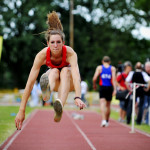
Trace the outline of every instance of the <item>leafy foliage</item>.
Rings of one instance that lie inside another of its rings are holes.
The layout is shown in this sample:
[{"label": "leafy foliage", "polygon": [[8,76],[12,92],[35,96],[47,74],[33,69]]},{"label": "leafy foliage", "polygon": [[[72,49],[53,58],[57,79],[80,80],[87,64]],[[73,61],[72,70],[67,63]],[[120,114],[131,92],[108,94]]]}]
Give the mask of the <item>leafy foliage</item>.
[{"label": "leafy foliage", "polygon": [[[74,2],[74,49],[77,53],[81,77],[88,81],[90,89],[92,86],[92,78],[97,65],[101,64],[101,60],[104,55],[110,55],[113,65],[117,67],[118,62],[124,62],[125,60],[129,60],[135,64],[135,62],[140,61],[144,63],[150,52],[150,41],[143,39],[139,39],[132,36],[131,31],[136,28],[136,24],[142,24],[142,22],[149,23],[148,17],[149,15],[149,10],[147,9],[146,0],[135,1],[103,0],[96,1],[90,0],[78,0]],[[34,0],[31,1],[27,0],[13,0],[15,1],[8,0],[4,0],[0,2],[0,33],[4,38],[2,58],[0,64],[0,88],[14,88],[12,87],[24,88],[35,57],[40,50],[45,47],[46,42],[44,38],[44,34],[39,34],[47,29],[46,21],[47,17],[47,13],[56,10],[60,15],[66,37],[66,45],[69,45],[69,1],[65,0],[49,0],[40,1]],[[39,77],[46,69],[45,65],[41,69]],[[139,13],[138,9],[143,11]]]}]

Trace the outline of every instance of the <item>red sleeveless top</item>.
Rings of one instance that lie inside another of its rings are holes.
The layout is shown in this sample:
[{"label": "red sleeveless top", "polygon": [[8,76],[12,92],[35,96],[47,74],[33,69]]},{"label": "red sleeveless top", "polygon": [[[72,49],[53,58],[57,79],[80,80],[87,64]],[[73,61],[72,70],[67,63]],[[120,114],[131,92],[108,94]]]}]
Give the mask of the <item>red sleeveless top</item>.
[{"label": "red sleeveless top", "polygon": [[50,47],[47,48],[46,57],[46,65],[51,68],[62,68],[69,65],[70,64],[66,62],[66,54],[67,50],[66,46],[63,46],[62,49],[62,61],[60,65],[54,65],[51,63],[50,56]]}]

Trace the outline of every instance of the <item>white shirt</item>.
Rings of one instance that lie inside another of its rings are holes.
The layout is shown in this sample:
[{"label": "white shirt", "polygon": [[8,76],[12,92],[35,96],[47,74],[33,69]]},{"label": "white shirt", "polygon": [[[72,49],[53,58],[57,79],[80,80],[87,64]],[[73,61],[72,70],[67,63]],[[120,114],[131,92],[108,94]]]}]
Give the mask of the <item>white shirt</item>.
[{"label": "white shirt", "polygon": [[[143,78],[146,83],[149,81],[150,81],[150,78],[146,72],[141,71]],[[126,82],[131,82],[134,72],[135,71],[130,71],[130,72],[127,77],[126,80]]]},{"label": "white shirt", "polygon": [[86,82],[85,81],[81,81],[81,94],[86,94],[88,86]]}]

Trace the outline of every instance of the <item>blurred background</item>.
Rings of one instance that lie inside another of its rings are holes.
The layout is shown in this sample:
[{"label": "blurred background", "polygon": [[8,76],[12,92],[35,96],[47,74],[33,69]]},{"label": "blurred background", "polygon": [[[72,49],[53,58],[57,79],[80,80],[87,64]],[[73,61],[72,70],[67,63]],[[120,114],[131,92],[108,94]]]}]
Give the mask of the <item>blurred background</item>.
[{"label": "blurred background", "polygon": [[[66,37],[66,45],[71,45],[78,55],[78,60],[81,76],[88,84],[90,90],[92,90],[92,78],[96,68],[96,66],[101,64],[101,60],[104,55],[110,56],[112,65],[117,67],[119,63],[129,60],[134,64],[138,61],[140,61],[144,64],[147,59],[149,59],[150,49],[150,21],[149,23],[150,15],[150,0],[75,0],[45,0],[41,1],[35,0],[0,0],[0,33],[2,46],[1,49],[2,50],[0,64],[0,89],[23,89],[25,85],[36,54],[45,47],[46,42],[44,36],[45,35],[40,33],[47,30],[46,20],[47,18],[47,13],[51,12],[54,10],[59,14],[64,30]],[[44,65],[41,69],[38,79],[46,68]],[[73,37],[73,45],[70,44],[71,36]],[[72,17],[72,23],[71,20],[71,15]]]}]

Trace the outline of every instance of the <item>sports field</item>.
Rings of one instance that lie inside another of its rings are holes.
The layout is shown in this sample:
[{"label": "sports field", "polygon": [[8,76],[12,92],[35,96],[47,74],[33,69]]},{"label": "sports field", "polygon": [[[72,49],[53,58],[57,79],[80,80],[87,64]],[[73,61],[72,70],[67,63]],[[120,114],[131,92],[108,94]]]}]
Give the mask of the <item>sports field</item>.
[{"label": "sports field", "polygon": [[[15,131],[15,133],[4,142],[0,149],[17,150],[48,150],[52,149],[57,150],[73,150],[77,149],[82,150],[113,150],[111,149],[118,150],[141,150],[141,149],[145,150],[149,150],[150,144],[150,135],[137,131],[137,129],[135,133],[130,133],[131,129],[127,126],[116,121],[111,119],[110,124],[107,128],[100,127],[101,117],[99,113],[93,111],[87,110],[78,111],[76,110],[73,111],[65,109],[63,115],[62,119],[60,123],[56,123],[53,121],[54,111],[52,110],[36,110],[32,113],[24,123],[23,127],[21,131]],[[74,114],[78,114],[84,118],[73,118]]]}]

